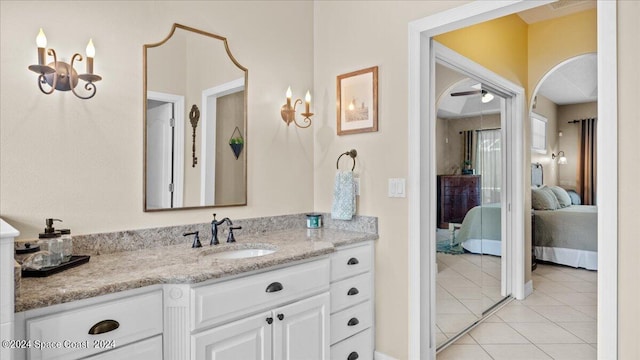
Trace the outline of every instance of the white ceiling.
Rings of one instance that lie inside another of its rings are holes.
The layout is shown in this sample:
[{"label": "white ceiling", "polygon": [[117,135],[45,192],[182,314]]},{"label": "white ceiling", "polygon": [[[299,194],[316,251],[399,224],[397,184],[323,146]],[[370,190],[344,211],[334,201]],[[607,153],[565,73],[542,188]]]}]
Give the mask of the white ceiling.
[{"label": "white ceiling", "polygon": [[500,111],[500,98],[496,95],[493,100],[487,103],[481,103],[481,94],[477,94],[462,96],[450,96],[451,93],[479,90],[480,86],[478,80],[466,79],[457,84],[447,93],[442,95],[438,109],[438,117],[443,119],[460,118],[499,113]]},{"label": "white ceiling", "polygon": [[553,102],[558,105],[564,105],[597,101],[597,58],[596,54],[589,54],[574,59],[564,64],[555,70],[546,77],[541,84],[537,93],[544,96]]},{"label": "white ceiling", "polygon": [[524,21],[529,24],[564,16],[594,8],[596,8],[596,0],[560,0],[555,2],[518,13],[518,16]]}]

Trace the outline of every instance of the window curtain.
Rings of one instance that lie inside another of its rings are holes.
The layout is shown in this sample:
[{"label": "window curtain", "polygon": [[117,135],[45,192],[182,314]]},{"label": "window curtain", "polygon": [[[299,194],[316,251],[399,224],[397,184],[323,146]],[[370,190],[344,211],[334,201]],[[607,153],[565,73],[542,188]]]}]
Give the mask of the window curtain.
[{"label": "window curtain", "polygon": [[580,153],[578,180],[579,192],[582,199],[582,204],[587,205],[596,205],[597,201],[596,192],[596,173],[597,168],[596,153],[597,149],[596,138],[596,132],[597,118],[581,119],[581,130]]},{"label": "window curtain", "polygon": [[462,131],[461,133],[463,137],[463,157],[462,168],[464,169],[467,162],[471,164],[473,159],[473,130],[468,130],[466,131]]},{"label": "window curtain", "polygon": [[481,177],[481,196],[482,204],[495,203],[500,203],[501,181],[501,129],[493,129],[491,130],[477,130],[477,137],[476,157],[475,164],[477,172]]}]

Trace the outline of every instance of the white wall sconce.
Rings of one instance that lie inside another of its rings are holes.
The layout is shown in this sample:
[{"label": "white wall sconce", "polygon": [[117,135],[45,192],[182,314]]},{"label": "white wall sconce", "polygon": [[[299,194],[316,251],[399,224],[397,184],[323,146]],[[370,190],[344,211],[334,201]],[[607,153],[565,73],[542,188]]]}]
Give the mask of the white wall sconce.
[{"label": "white wall sconce", "polygon": [[[73,66],[75,61],[83,61],[83,56],[76,52],[72,57],[70,63],[58,61],[54,48],[46,49],[47,39],[41,27],[36,40],[38,51],[38,64],[30,65],[28,69],[39,74],[38,81],[38,85],[41,91],[45,94],[52,94],[55,90],[66,91],[71,90],[75,96],[81,99],[91,99],[96,93],[96,87],[94,83],[101,80],[101,76],[97,75],[93,73],[93,68],[95,53],[95,48],[91,39],[86,48],[87,63],[86,61],[86,73],[82,74],[78,74]],[[90,93],[86,97],[77,93],[75,89],[78,83],[78,79],[85,81],[84,88]],[[53,57],[53,62],[45,65],[46,55]],[[47,91],[43,86],[46,83],[51,88]]]},{"label": "white wall sconce", "polygon": [[559,151],[558,155],[552,153],[552,160],[555,160],[553,159],[558,158],[557,162],[558,162],[559,165],[565,165],[567,164],[567,160],[564,151]]},{"label": "white wall sconce", "polygon": [[305,112],[301,113],[306,124],[305,126],[298,124],[295,118],[295,109],[297,105],[302,103],[302,99],[297,99],[292,106],[291,104],[292,96],[292,92],[289,86],[286,93],[286,102],[281,108],[281,115],[284,122],[288,125],[293,122],[297,127],[302,128],[308,128],[311,124],[311,118],[314,114],[310,112],[310,104],[311,96],[308,90],[305,97]]}]

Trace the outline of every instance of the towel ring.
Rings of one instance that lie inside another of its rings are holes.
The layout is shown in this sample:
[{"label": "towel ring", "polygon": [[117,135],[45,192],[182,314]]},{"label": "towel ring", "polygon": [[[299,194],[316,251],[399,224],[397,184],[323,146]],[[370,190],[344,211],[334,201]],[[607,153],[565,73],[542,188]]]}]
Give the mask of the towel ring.
[{"label": "towel ring", "polygon": [[355,168],[355,159],[357,155],[357,151],[355,149],[351,149],[351,150],[345,152],[340,155],[337,160],[336,164],[336,168],[339,169],[339,161],[341,157],[345,155],[349,155],[352,159],[353,161],[352,172]]}]

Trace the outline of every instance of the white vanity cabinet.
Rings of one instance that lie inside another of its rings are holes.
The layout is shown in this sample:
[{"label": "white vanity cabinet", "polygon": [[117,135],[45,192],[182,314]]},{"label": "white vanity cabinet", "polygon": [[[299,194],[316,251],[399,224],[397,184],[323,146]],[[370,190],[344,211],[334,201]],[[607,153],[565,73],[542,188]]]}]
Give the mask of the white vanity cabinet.
[{"label": "white vanity cabinet", "polygon": [[24,313],[24,339],[28,339],[29,344],[25,354],[17,354],[16,358],[19,359],[26,355],[27,360],[65,359],[78,359],[100,353],[95,359],[119,359],[156,360],[162,358],[162,335],[163,329],[162,312],[163,308],[162,287],[155,286],[60,305],[55,307],[38,309]]},{"label": "white vanity cabinet", "polygon": [[[294,359],[329,359],[329,313],[330,297],[329,293],[330,263],[328,258],[313,261],[253,275],[192,288],[190,292],[190,324],[191,329],[190,344],[190,360],[207,360],[244,359],[249,360]],[[169,357],[165,351],[165,359]]]},{"label": "white vanity cabinet", "polygon": [[373,303],[373,260],[373,244],[371,240],[366,242],[339,248],[331,257],[331,344],[331,360],[364,360],[373,359],[374,348],[373,343],[374,308]]},{"label": "white vanity cabinet", "polygon": [[324,293],[291,304],[268,311],[202,332],[192,336],[192,359],[213,360],[234,360],[238,359],[251,360],[292,359],[328,359],[328,352],[329,348],[328,335],[329,330],[328,321],[329,293]]}]

